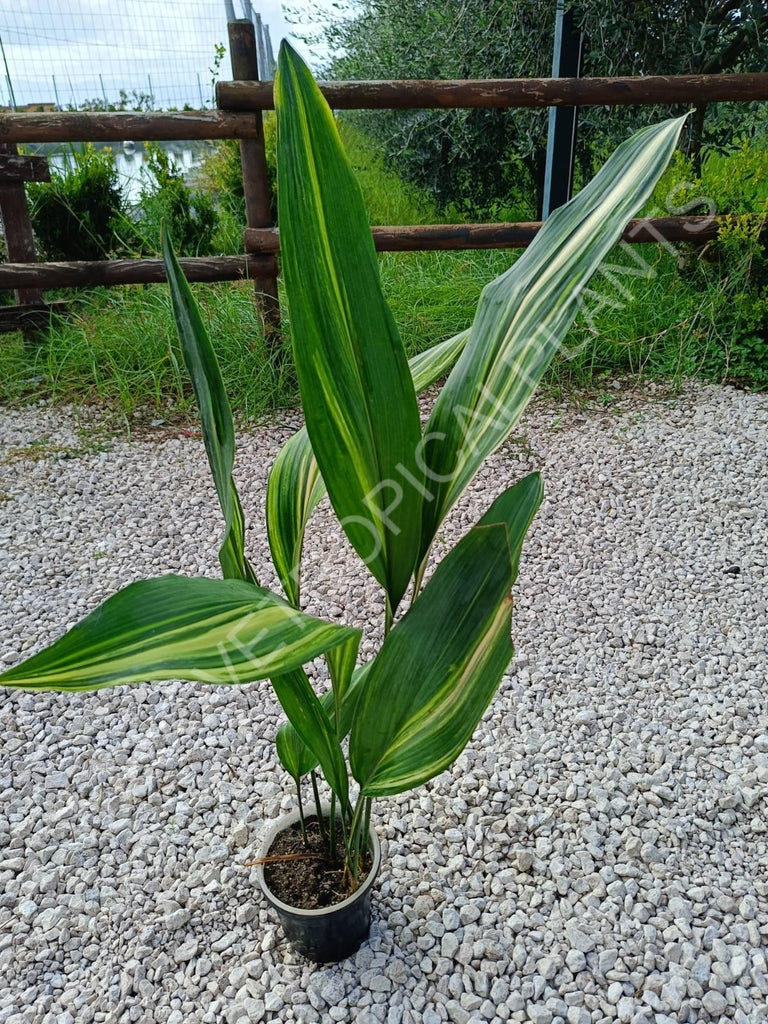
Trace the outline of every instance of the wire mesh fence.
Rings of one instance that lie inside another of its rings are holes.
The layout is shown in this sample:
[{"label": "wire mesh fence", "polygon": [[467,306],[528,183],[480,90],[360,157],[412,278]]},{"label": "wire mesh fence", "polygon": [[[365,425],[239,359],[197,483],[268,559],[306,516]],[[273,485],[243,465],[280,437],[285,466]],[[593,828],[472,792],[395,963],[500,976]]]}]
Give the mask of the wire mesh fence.
[{"label": "wire mesh fence", "polygon": [[248,0],[23,0],[0,0],[0,106],[14,110],[93,109],[160,110],[214,107],[214,80],[229,77],[229,58],[227,50],[227,20],[233,18],[250,17],[256,28],[262,78],[270,77],[274,65],[269,24]]}]

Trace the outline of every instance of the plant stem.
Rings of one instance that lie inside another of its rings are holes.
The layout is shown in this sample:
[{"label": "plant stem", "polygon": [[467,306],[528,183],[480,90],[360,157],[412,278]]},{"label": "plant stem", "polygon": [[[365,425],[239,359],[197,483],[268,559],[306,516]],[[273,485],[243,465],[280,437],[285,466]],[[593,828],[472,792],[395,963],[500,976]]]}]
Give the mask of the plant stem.
[{"label": "plant stem", "polygon": [[302,840],[305,846],[308,847],[308,843],[304,813],[301,791],[301,785],[300,778],[297,776],[295,780],[297,791],[299,817]]},{"label": "plant stem", "polygon": [[336,859],[337,854],[336,847],[336,794],[332,792],[331,796],[329,830],[329,855],[332,860]]},{"label": "plant stem", "polygon": [[371,824],[372,798],[366,798],[365,801],[364,820],[362,833],[361,848],[361,857],[364,857],[370,831]]},{"label": "plant stem", "polygon": [[427,553],[416,571],[412,595],[411,604],[418,598],[427,565],[428,553]]},{"label": "plant stem", "polygon": [[385,612],[384,635],[386,637],[391,629],[393,618],[393,613],[388,594],[385,599]]},{"label": "plant stem", "polygon": [[349,869],[349,863],[347,854],[348,852],[348,835],[343,813],[340,817],[341,825],[341,838],[342,846],[345,852],[345,874],[347,874]]},{"label": "plant stem", "polygon": [[359,798],[356,804],[348,837],[347,856],[347,866],[351,869],[353,881],[356,887],[358,879],[359,869],[358,844],[358,838],[365,799]]},{"label": "plant stem", "polygon": [[321,836],[325,841],[326,837],[326,832],[317,782],[317,776],[314,770],[310,772],[312,786],[315,802],[318,825],[320,830]]}]

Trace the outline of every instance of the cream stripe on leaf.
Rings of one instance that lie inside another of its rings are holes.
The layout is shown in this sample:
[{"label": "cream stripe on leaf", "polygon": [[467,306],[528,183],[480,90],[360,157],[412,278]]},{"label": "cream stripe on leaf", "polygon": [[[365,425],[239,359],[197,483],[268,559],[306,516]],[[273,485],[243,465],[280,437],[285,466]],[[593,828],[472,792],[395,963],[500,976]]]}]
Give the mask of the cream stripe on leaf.
[{"label": "cream stripe on leaf", "polygon": [[234,429],[230,407],[217,359],[190,288],[173,251],[168,232],[164,228],[162,238],[164,261],[184,363],[190,376],[201,419],[204,444],[225,522],[225,536],[218,556],[225,578],[243,579],[256,584],[257,579],[244,553],[244,518],[240,501],[232,476],[235,448]]},{"label": "cream stripe on leaf", "polygon": [[331,678],[334,698],[334,719],[335,727],[338,731],[341,725],[342,709],[342,702],[351,682],[359,648],[359,637],[354,636],[327,652],[325,658]]},{"label": "cream stripe on leaf", "polygon": [[[268,481],[266,509],[267,529],[272,559],[289,601],[297,608],[300,604],[300,565],[305,532],[310,515],[326,492],[306,429],[301,427],[284,445],[272,466]],[[416,355],[409,360],[409,368],[416,391],[421,392],[443,376],[455,361],[463,347],[469,334],[467,330]]]},{"label": "cream stripe on leaf", "polygon": [[439,524],[486,458],[509,436],[578,311],[582,291],[631,218],[648,199],[675,149],[685,118],[680,117],[641,130],[617,148],[594,179],[569,202],[552,213],[532,243],[509,270],[484,288],[467,343],[439,396],[427,425],[425,451],[428,485],[436,500],[424,503],[420,561],[425,559]]},{"label": "cream stripe on leaf", "polygon": [[288,599],[296,607],[300,607],[300,564],[306,525],[312,512],[326,492],[306,430],[302,428],[286,441],[271,468],[268,480],[266,506],[267,531],[272,559]]},{"label": "cream stripe on leaf", "polygon": [[386,591],[391,608],[397,607],[414,570],[419,546],[421,491],[418,486],[403,486],[402,466],[417,482],[424,478],[416,460],[421,432],[417,402],[403,346],[381,290],[376,256],[360,189],[340,143],[333,116],[305,64],[287,43],[282,43],[274,89],[278,139],[278,194],[282,263],[291,322],[295,362],[309,438],[332,504],[352,545]]},{"label": "cream stripe on leaf", "polygon": [[359,631],[302,614],[271,592],[241,580],[220,580],[169,575],[133,583],[116,593],[55,643],[0,676],[0,684],[33,689],[84,690],[125,683],[153,680],[179,679],[224,684],[245,683],[294,670],[333,647],[359,636]]},{"label": "cream stripe on leaf", "polygon": [[410,358],[408,363],[415,390],[419,394],[436,382],[453,366],[464,347],[471,332],[467,329],[450,338],[418,353]]},{"label": "cream stripe on leaf", "polygon": [[510,591],[515,579],[523,540],[543,496],[540,474],[531,474],[501,495],[473,529],[444,557],[424,590],[400,622],[391,630],[370,670],[352,725],[349,752],[351,770],[365,796],[380,796],[400,793],[434,777],[460,755],[496,690],[513,654],[510,632],[512,601]]}]

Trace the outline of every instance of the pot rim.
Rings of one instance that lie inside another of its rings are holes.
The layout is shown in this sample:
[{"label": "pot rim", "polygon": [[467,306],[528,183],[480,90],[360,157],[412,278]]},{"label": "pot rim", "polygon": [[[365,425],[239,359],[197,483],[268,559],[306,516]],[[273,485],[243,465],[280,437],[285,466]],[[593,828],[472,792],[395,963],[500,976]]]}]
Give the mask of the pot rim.
[{"label": "pot rim", "polygon": [[[373,885],[379,872],[381,860],[381,851],[379,839],[372,825],[369,831],[369,845],[374,858],[368,875],[358,889],[343,901],[321,908],[300,908],[284,902],[270,889],[265,879],[263,865],[256,865],[258,881],[268,899],[277,909],[289,914],[310,918],[317,918],[331,915],[348,907],[361,899]],[[278,818],[270,827],[261,844],[258,855],[259,859],[266,856],[277,834],[285,830],[300,819],[298,808]],[[330,806],[324,804],[323,809],[325,814],[330,814]]]}]

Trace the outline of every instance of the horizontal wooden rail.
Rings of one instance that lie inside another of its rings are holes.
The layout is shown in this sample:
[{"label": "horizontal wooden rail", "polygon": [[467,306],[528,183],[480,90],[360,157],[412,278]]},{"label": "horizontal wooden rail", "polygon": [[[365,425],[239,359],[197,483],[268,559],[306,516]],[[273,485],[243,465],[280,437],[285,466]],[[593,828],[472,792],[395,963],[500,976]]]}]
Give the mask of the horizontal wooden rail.
[{"label": "horizontal wooden rail", "polygon": [[[320,83],[323,92],[333,109],[389,109],[485,107],[490,108],[698,103],[768,100],[768,72],[716,75],[652,76],[627,78],[527,79],[450,81],[416,80]],[[273,109],[273,82],[219,82],[216,95],[221,110],[135,113],[125,112],[57,112],[0,114],[0,143],[183,140],[258,137],[252,113],[257,110]]]},{"label": "horizontal wooden rail", "polygon": [[27,303],[20,305],[0,307],[0,333],[42,331],[48,328],[53,314],[63,315],[70,308],[70,303],[66,301],[55,302]]},{"label": "horizontal wooden rail", "polygon": [[226,138],[256,138],[257,130],[253,114],[216,111],[185,111],[179,112],[124,113],[120,112],[72,112],[10,113],[0,114],[0,143],[116,141],[204,140]]},{"label": "horizontal wooden rail", "polygon": [[[147,258],[104,261],[81,261],[38,263],[0,263],[0,289],[38,288],[42,289],[71,288],[157,283],[167,280],[162,259]],[[521,248],[529,245],[541,227],[541,221],[501,224],[392,226],[372,228],[375,246],[380,251],[416,251]],[[248,256],[199,257],[183,258],[180,262],[186,276],[191,282],[213,282],[257,277],[267,269],[264,261],[280,250],[278,229],[247,229],[244,234]],[[704,242],[715,237],[720,226],[732,218],[726,217],[687,216],[634,219],[622,235],[625,241],[635,243],[667,241]]]},{"label": "horizontal wooden rail", "polygon": [[[0,263],[0,289],[37,288],[43,289],[72,288],[157,283],[167,280],[162,259],[147,258],[104,261],[84,261],[33,263]],[[522,222],[506,224],[435,225],[372,227],[374,243],[378,251],[417,251],[521,248],[529,245],[541,227],[541,222]],[[199,257],[183,258],[180,262],[186,276],[191,282],[213,282],[257,277],[267,269],[264,261],[280,250],[278,229],[247,229],[244,234],[248,256]],[[632,243],[671,241],[703,242],[716,237],[719,227],[730,220],[729,216],[703,217],[705,216],[641,218],[629,222],[622,239]]]},{"label": "horizontal wooden rail", "polygon": [[[163,260],[146,258],[105,261],[85,261],[34,263],[0,263],[0,289],[12,289],[30,287],[46,289],[125,285],[164,282],[166,278]],[[234,280],[256,276],[263,270],[263,262],[258,256],[184,257],[180,262],[187,279],[194,282],[206,282]]]},{"label": "horizontal wooden rail", "polygon": [[[511,108],[536,107],[707,103],[721,101],[768,100],[768,72],[743,74],[654,76],[619,78],[569,78],[470,80],[423,80],[328,82],[318,83],[332,109]],[[264,110],[274,108],[272,82],[218,82],[216,89],[217,104],[222,109],[231,111]]]},{"label": "horizontal wooden rail", "polygon": [[[457,250],[500,248],[521,248],[529,245],[542,226],[540,222],[457,225],[433,225],[372,227],[375,248],[380,251],[412,251]],[[729,217],[689,216],[674,217],[641,218],[630,221],[623,235],[623,240],[632,243],[667,241],[705,241],[716,237],[719,226]],[[251,254],[266,254],[279,252],[279,233],[276,228],[264,229],[246,229],[245,234],[245,249]]]},{"label": "horizontal wooden rail", "polygon": [[30,181],[41,182],[49,182],[51,177],[47,159],[42,156],[30,156],[11,153],[0,153],[0,179],[4,184],[14,182]]}]

